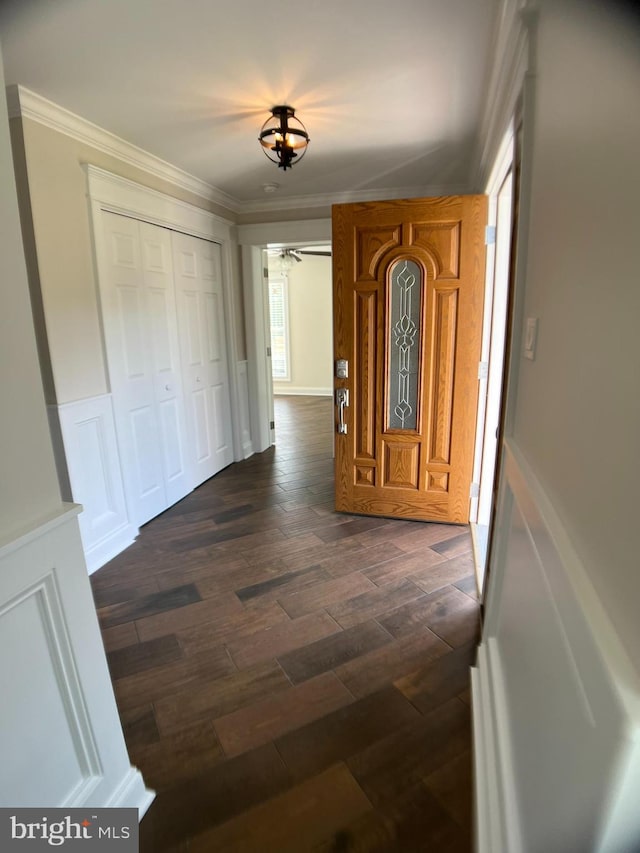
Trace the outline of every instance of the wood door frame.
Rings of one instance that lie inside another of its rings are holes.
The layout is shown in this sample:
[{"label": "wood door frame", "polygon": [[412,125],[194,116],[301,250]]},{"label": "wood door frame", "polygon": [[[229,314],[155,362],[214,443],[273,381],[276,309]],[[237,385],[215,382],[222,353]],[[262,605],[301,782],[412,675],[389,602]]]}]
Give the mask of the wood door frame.
[{"label": "wood door frame", "polygon": [[264,296],[263,251],[269,246],[314,245],[326,245],[331,243],[332,233],[331,218],[312,220],[302,220],[255,224],[238,226],[238,241],[242,250],[242,273],[247,345],[248,379],[251,433],[254,452],[262,452],[271,446],[272,440],[270,425],[273,393],[267,348],[269,344],[267,333],[269,327]]},{"label": "wood door frame", "polygon": [[[511,275],[511,256],[513,245],[508,246],[506,265],[498,263],[498,241],[511,243],[514,211],[512,207],[505,233],[495,233],[494,241],[487,245],[481,363],[487,365],[487,376],[479,374],[479,396],[472,484],[478,487],[478,494],[471,497],[470,506],[470,523],[472,535],[477,586],[482,599],[489,548],[488,538],[485,546],[484,559],[481,559],[478,537],[478,511],[481,498],[486,501],[487,495],[493,494],[498,473],[498,451],[499,438],[496,434],[496,464],[493,473],[489,473],[484,462],[487,422],[496,418],[499,424],[502,420],[503,386],[506,380],[505,372],[510,305],[509,292],[512,286]],[[486,184],[485,191],[489,201],[487,226],[494,229],[498,227],[499,200],[504,183],[513,171],[515,156],[515,142],[514,125],[511,121],[502,141]],[[498,344],[502,352],[502,360],[498,365],[490,356],[495,346],[496,324],[503,324],[502,339]],[[505,297],[504,310],[498,318],[494,311],[494,296],[498,288]],[[492,534],[489,523],[488,537]]]}]

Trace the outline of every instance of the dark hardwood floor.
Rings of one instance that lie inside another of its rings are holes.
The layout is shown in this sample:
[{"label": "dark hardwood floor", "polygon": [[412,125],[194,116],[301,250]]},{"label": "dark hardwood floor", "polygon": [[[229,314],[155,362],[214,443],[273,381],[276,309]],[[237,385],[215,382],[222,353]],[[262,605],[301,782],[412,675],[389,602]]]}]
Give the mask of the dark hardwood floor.
[{"label": "dark hardwood floor", "polygon": [[225,470],[143,528],[136,543],[90,578],[130,756],[158,796],[141,824],[141,853],[161,851],[334,851],[469,851],[471,847],[471,747],[469,673],[478,637],[478,616],[469,531],[464,527],[342,515],[333,512],[332,400],[306,397],[276,399],[277,446]]}]

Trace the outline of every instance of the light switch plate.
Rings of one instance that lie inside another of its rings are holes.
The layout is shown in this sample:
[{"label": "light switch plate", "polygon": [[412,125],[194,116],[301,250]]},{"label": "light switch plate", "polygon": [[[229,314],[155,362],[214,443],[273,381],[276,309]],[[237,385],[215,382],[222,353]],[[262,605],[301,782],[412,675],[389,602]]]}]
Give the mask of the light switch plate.
[{"label": "light switch plate", "polygon": [[533,361],[535,357],[537,337],[538,318],[527,318],[525,323],[524,346],[524,357]]}]

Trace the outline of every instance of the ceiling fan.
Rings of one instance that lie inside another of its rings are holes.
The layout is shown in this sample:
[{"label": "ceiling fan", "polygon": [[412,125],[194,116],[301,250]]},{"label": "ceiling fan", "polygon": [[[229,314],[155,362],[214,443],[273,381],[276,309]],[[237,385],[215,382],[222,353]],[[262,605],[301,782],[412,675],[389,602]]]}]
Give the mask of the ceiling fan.
[{"label": "ceiling fan", "polygon": [[285,247],[268,249],[270,263],[274,267],[284,271],[291,268],[297,263],[302,261],[304,256],[312,256],[331,257],[331,246],[317,246],[313,247],[289,248]]},{"label": "ceiling fan", "polygon": [[285,247],[269,249],[268,252],[271,257],[278,257],[282,259],[290,258],[297,262],[301,262],[304,255],[315,256],[331,257],[331,246],[318,246],[316,247],[290,248]]}]

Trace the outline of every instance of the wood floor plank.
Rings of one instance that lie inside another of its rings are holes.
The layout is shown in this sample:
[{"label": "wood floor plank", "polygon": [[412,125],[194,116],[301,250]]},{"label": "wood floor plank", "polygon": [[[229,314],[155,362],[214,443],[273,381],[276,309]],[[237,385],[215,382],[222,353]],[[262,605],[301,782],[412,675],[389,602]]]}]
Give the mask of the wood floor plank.
[{"label": "wood floor plank", "polygon": [[[110,586],[97,586],[92,590],[96,607],[98,609],[111,605],[126,602],[155,593],[159,591],[157,580],[154,578],[148,578],[129,581]],[[175,587],[181,584],[174,584]]]},{"label": "wood floor plank", "polygon": [[299,779],[314,775],[335,763],[345,760],[386,735],[391,731],[410,722],[419,716],[419,712],[394,688],[390,687],[359,700],[279,738],[274,743],[294,778]]},{"label": "wood floor plank", "polygon": [[288,652],[307,645],[341,631],[340,627],[326,612],[320,612],[287,621],[283,621],[245,637],[229,642],[227,648],[234,662],[239,669],[252,666],[259,662],[276,658]]},{"label": "wood floor plank", "polygon": [[177,632],[180,642],[187,655],[206,652],[209,648],[247,637],[261,630],[266,629],[280,622],[290,622],[289,617],[276,601],[267,602],[258,609],[246,610],[234,595],[236,605],[232,609],[212,607],[208,614],[209,618],[195,624],[178,627]]},{"label": "wood floor plank", "polygon": [[347,764],[367,795],[375,806],[390,800],[421,782],[422,779],[470,748],[469,709],[456,698],[441,705],[423,717],[391,733],[348,760]]},{"label": "wood floor plank", "polygon": [[478,592],[477,581],[475,573],[473,573],[454,584],[455,587],[471,597],[473,599],[477,601],[479,597]]},{"label": "wood floor plank", "polygon": [[221,620],[230,620],[234,613],[242,612],[242,605],[234,594],[230,592],[214,600],[210,599],[199,600],[194,603],[175,609],[162,612],[136,620],[136,627],[141,641],[151,640],[172,633],[178,634],[181,629],[188,629],[203,623]]},{"label": "wood floor plank", "polygon": [[199,774],[184,782],[160,792],[140,826],[140,853],[158,853],[178,844],[180,840],[188,838],[220,824],[260,803],[268,800],[290,786],[290,776],[273,744],[267,745],[217,765],[209,771]]},{"label": "wood floor plank", "polygon": [[224,647],[212,648],[201,654],[189,656],[165,665],[133,674],[114,681],[114,689],[119,708],[124,709],[149,702],[153,702],[172,694],[194,689],[202,683],[203,679],[211,680],[216,679],[235,671],[235,667]]},{"label": "wood floor plank", "polygon": [[166,790],[221,763],[225,756],[219,743],[211,720],[199,722],[191,726],[185,726],[178,732],[150,743],[137,743],[129,747],[130,758],[134,765],[141,765],[145,767],[145,781],[148,786],[157,791]]},{"label": "wood floor plank", "polygon": [[361,573],[353,573],[333,580],[329,574],[327,582],[320,584],[315,584],[310,588],[295,592],[286,593],[278,598],[279,603],[288,615],[295,619],[317,611],[339,602],[348,600],[363,593],[375,589],[375,585]]},{"label": "wood floor plank", "polygon": [[441,541],[432,545],[432,549],[450,558],[452,557],[470,553],[472,549],[472,544],[470,532],[467,530],[456,536]]},{"label": "wood floor plank", "polygon": [[326,542],[332,542],[355,536],[361,533],[375,529],[386,527],[387,523],[386,519],[376,518],[359,517],[342,524],[318,529],[317,536]]},{"label": "wood floor plank", "polygon": [[399,581],[427,568],[445,561],[446,557],[426,547],[418,552],[414,552],[397,557],[371,568],[363,570],[363,574],[379,587],[394,581]]},{"label": "wood floor plank", "polygon": [[379,618],[380,624],[396,638],[410,635],[418,626],[426,626],[452,647],[460,646],[470,641],[475,636],[477,619],[479,612],[478,604],[454,587],[447,586],[432,593],[398,608],[389,614]]},{"label": "wood floor plank", "polygon": [[196,684],[189,684],[188,689],[159,697],[154,701],[155,714],[159,730],[164,734],[169,734],[178,730],[185,724],[204,719],[212,719],[223,716],[290,688],[291,684],[279,665],[272,660],[256,664],[243,670],[219,677],[203,680]]},{"label": "wood floor plank", "polygon": [[112,679],[118,679],[160,666],[178,660],[185,655],[175,635],[169,635],[146,642],[138,643],[111,651],[106,655]]},{"label": "wood floor plank", "polygon": [[393,641],[382,647],[361,656],[335,669],[336,674],[355,696],[361,697],[387,686],[404,674],[409,674],[431,661],[450,653],[450,647],[426,628],[422,628],[409,635]]},{"label": "wood floor plank", "polygon": [[107,652],[130,646],[138,642],[138,636],[134,622],[130,622],[108,628],[101,628],[101,633],[104,646]]},{"label": "wood floor plank", "polygon": [[[278,529],[279,536],[277,541],[268,542],[262,541],[254,543],[252,547],[245,550],[243,554],[251,565],[262,565],[267,561],[271,561],[278,558],[290,557],[301,552],[312,553],[322,546],[322,541],[316,536],[314,532],[304,533],[294,537],[287,537]],[[294,569],[307,567],[305,566],[295,566]],[[317,560],[313,560],[305,565],[317,562]]]},{"label": "wood floor plank", "polygon": [[413,672],[394,681],[395,686],[418,708],[425,713],[465,691],[470,685],[470,667],[474,664],[476,644],[470,643],[418,668]]},{"label": "wood floor plank", "polygon": [[330,839],[314,849],[315,853],[413,853],[471,853],[472,847],[469,830],[460,828],[424,786],[419,784],[384,802],[375,810],[371,810],[344,827]]},{"label": "wood floor plank", "polygon": [[219,740],[228,756],[234,756],[275,739],[288,732],[352,702],[354,697],[332,673],[325,673],[312,679],[214,721]]},{"label": "wood floor plank", "polygon": [[452,525],[441,523],[415,522],[412,527],[394,536],[394,544],[404,552],[411,553],[426,547],[430,547],[437,543],[459,536],[465,528],[458,525]]},{"label": "wood floor plank", "polygon": [[368,621],[280,656],[278,661],[293,683],[297,684],[333,669],[370,651],[391,642],[392,638],[382,627],[373,621]]},{"label": "wood floor plank", "polygon": [[386,541],[376,546],[370,547],[365,547],[359,542],[347,540],[350,546],[354,549],[345,554],[343,543],[329,556],[319,562],[333,577],[339,577],[357,571],[362,571],[385,562],[396,557],[402,556],[403,552],[392,542]]},{"label": "wood floor plank", "polygon": [[136,748],[160,741],[160,733],[157,726],[152,705],[148,704],[124,710],[120,713],[120,717],[127,746],[130,752]]},{"label": "wood floor plank", "polygon": [[470,553],[454,557],[436,565],[420,570],[409,577],[421,590],[430,593],[456,582],[468,576],[473,569],[473,558]]},{"label": "wood floor plank", "polygon": [[441,805],[456,821],[462,827],[471,827],[473,818],[472,811],[472,764],[471,751],[465,751],[427,776],[424,780],[424,784]]},{"label": "wood floor plank", "polygon": [[163,590],[102,607],[98,609],[98,616],[101,626],[109,627],[181,608],[202,600],[199,593],[194,584],[186,584],[167,590]]},{"label": "wood floor plank", "polygon": [[349,628],[359,623],[382,615],[406,603],[422,596],[425,592],[409,579],[390,582],[383,587],[370,591],[328,608],[330,614],[343,628]]},{"label": "wood floor plank", "polygon": [[311,566],[307,568],[278,575],[270,579],[250,586],[235,590],[237,597],[245,604],[251,600],[258,597],[264,600],[267,596],[278,597],[290,590],[308,586],[330,578],[329,573],[318,566]]},{"label": "wood floor plank", "polygon": [[219,827],[193,839],[190,849],[194,853],[209,853],[213,850],[223,852],[263,853],[270,851],[281,853],[300,853],[311,850],[332,837],[346,824],[371,810],[371,804],[345,766],[339,764],[303,783]]},{"label": "wood floor plank", "polygon": [[[234,589],[233,577],[247,569],[249,564],[242,556],[228,557],[222,560],[212,555],[211,550],[207,549],[202,553],[195,549],[188,556],[188,560],[182,560],[178,565],[172,564],[172,567],[158,572],[157,581],[161,590],[173,587],[182,582],[195,583],[202,597],[209,597],[214,594]],[[210,583],[213,587],[210,593],[205,585]],[[224,585],[224,580],[230,580],[229,585]],[[219,586],[215,585],[218,580]],[[203,591],[203,582],[205,586]]]}]

